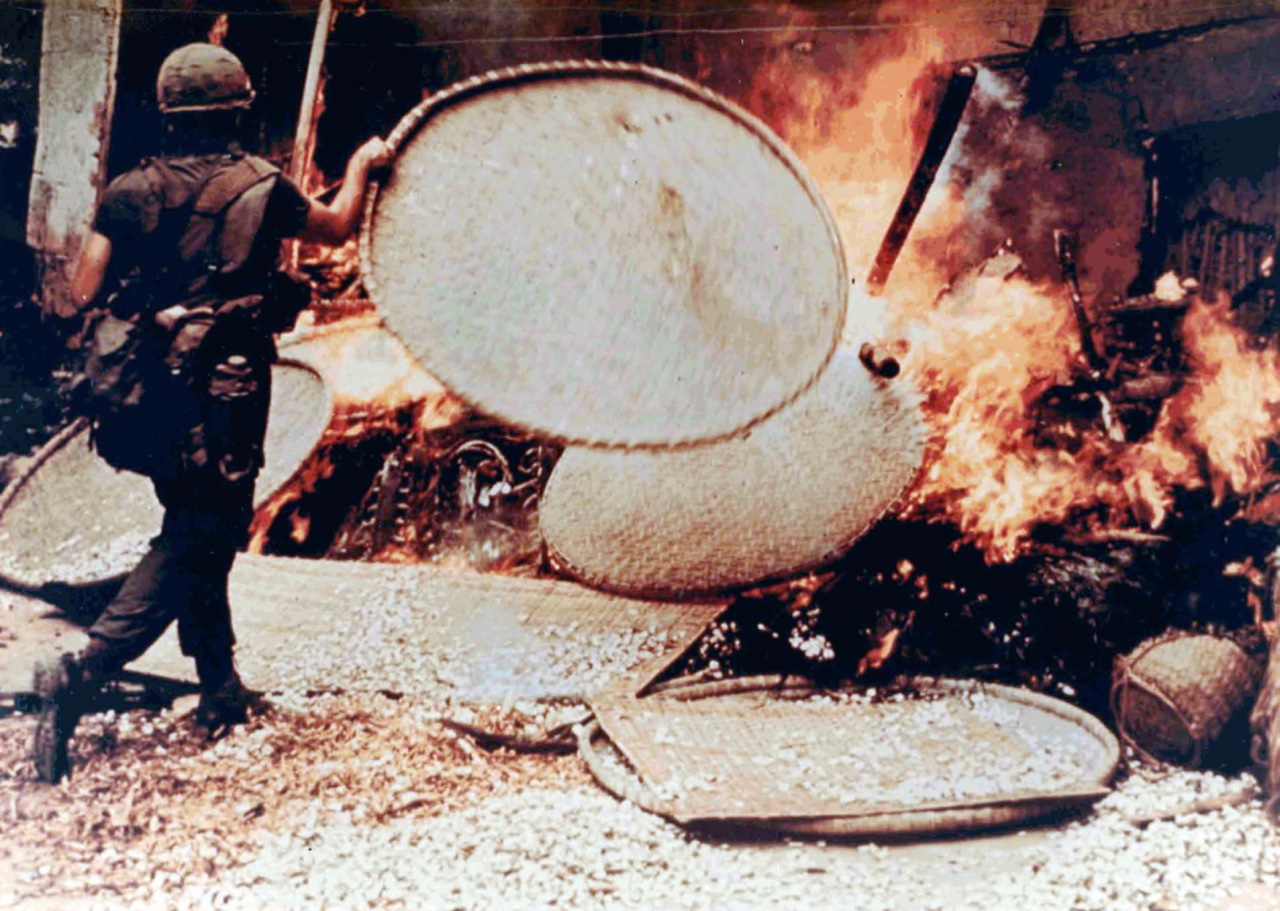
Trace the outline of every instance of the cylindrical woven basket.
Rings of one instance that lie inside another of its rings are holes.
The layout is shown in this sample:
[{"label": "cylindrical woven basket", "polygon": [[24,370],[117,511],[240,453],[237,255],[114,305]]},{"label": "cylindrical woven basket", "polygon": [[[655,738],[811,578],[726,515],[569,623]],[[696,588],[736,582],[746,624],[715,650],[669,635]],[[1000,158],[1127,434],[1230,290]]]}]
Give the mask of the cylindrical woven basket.
[{"label": "cylindrical woven basket", "polygon": [[1125,742],[1149,758],[1195,768],[1213,754],[1223,733],[1241,719],[1259,689],[1263,666],[1236,642],[1222,636],[1175,630],[1143,642],[1128,655],[1116,657],[1110,702],[1117,729]]},{"label": "cylindrical woven basket", "polygon": [[833,353],[845,319],[847,274],[835,221],[800,161],[764,123],[722,97],[679,76],[646,66],[597,61],[565,61],[504,68],[449,86],[412,110],[387,139],[398,155],[390,178],[369,197],[361,239],[361,277],[389,326],[432,374],[475,408],[544,435],[584,445],[664,448],[726,437],[780,409],[816,380]]}]

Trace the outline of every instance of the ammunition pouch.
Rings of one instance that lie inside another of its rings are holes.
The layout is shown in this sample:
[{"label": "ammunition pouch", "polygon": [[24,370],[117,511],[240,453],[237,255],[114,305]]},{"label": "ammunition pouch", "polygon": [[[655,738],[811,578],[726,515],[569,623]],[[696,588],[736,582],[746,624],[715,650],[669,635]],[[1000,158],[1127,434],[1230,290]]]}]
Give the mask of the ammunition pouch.
[{"label": "ammunition pouch", "polygon": [[146,316],[125,320],[106,313],[89,334],[84,372],[75,387],[79,408],[91,421],[91,442],[110,465],[158,480],[171,480],[197,473],[212,472],[231,484],[254,479],[262,461],[262,443],[269,401],[270,365],[275,353],[268,334],[262,332],[263,297],[252,296],[226,301],[190,301],[187,313],[166,330]]},{"label": "ammunition pouch", "polygon": [[211,367],[207,379],[204,420],[200,430],[201,449],[210,470],[216,471],[222,480],[234,484],[254,480],[263,460],[262,445],[268,413],[270,373],[266,362],[237,353],[219,358]]},{"label": "ammunition pouch", "polygon": [[175,368],[169,350],[171,339],[145,316],[126,320],[107,314],[100,317],[88,335],[83,375],[77,380],[74,392],[79,408],[91,421],[91,443],[103,458],[114,467],[158,479],[174,479],[182,474],[186,461],[183,454],[189,449],[190,428],[199,420],[200,400],[187,375]]}]

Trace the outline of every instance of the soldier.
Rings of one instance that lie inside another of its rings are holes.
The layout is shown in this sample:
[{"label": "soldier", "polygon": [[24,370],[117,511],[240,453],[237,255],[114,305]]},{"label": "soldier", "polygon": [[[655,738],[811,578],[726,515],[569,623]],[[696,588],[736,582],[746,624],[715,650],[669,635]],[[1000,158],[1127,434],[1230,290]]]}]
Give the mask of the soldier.
[{"label": "soldier", "polygon": [[[358,222],[369,172],[391,160],[383,140],[371,138],[352,155],[341,190],[328,206],[309,199],[273,166],[240,150],[235,141],[241,112],[252,104],[254,90],[239,58],[219,46],[197,43],[177,49],[164,60],[157,77],[157,96],[164,123],[162,153],[110,183],[73,272],[69,305],[58,308],[67,317],[101,301],[106,309],[98,325],[124,327],[119,337],[140,339],[109,377],[118,384],[120,374],[153,378],[131,387],[152,404],[147,427],[129,428],[122,418],[95,418],[96,445],[109,462],[149,475],[165,511],[161,531],[89,633],[87,648],[36,668],[35,690],[42,699],[34,750],[37,774],[52,783],[68,774],[67,743],[94,693],[150,647],[176,618],[183,652],[194,657],[202,694],[195,721],[212,736],[245,719],[250,697],[235,669],[227,583],[233,556],[247,541],[255,478],[261,464],[275,332],[290,329],[310,290],[277,270],[282,239],[290,237],[334,246],[348,240]],[[87,370],[98,393],[111,385],[89,369],[109,357],[91,336]]]}]

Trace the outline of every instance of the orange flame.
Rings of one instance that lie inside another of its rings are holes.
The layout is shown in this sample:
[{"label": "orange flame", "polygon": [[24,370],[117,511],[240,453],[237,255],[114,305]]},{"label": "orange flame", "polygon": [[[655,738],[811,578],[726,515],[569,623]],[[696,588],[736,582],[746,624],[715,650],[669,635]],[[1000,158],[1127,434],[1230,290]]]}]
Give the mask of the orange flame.
[{"label": "orange flame", "polygon": [[208,43],[218,46],[222,46],[229,31],[229,20],[226,13],[220,13],[216,18],[213,24],[210,28],[207,37]]},{"label": "orange flame", "polygon": [[[315,329],[284,349],[283,356],[304,361],[324,376],[333,398],[334,412],[323,439],[298,472],[257,511],[251,530],[250,552],[263,553],[270,529],[285,509],[316,490],[319,484],[333,475],[335,467],[331,457],[334,447],[382,428],[402,429],[398,415],[411,405],[417,417],[416,430],[425,431],[448,426],[464,417],[468,409],[416,363],[400,341],[383,328],[378,319],[366,316],[341,321]],[[300,544],[305,541],[310,531],[310,518],[300,511],[289,515],[291,537]]]},{"label": "orange flame", "polygon": [[1193,374],[1178,395],[1169,402],[1154,435],[1169,445],[1176,441],[1199,456],[1217,505],[1229,494],[1245,497],[1256,494],[1279,477],[1267,453],[1268,443],[1276,438],[1280,422],[1280,353],[1271,348],[1259,349],[1251,345],[1248,333],[1231,323],[1229,303],[1224,299],[1213,305],[1199,303],[1188,312],[1183,324],[1183,341],[1192,363]]},{"label": "orange flame", "polygon": [[[942,180],[934,187],[881,302],[856,294],[850,309],[855,321],[877,320],[909,346],[902,361],[923,393],[925,413],[933,431],[927,467],[905,505],[905,514],[953,525],[991,561],[1009,561],[1027,550],[1038,527],[1049,524],[1080,534],[1158,531],[1169,521],[1180,491],[1209,489],[1216,504],[1239,500],[1243,514],[1257,521],[1280,520],[1280,494],[1266,494],[1277,476],[1267,447],[1280,433],[1280,353],[1256,349],[1232,322],[1228,305],[1193,302],[1179,329],[1187,366],[1182,385],[1164,404],[1154,428],[1140,441],[1127,443],[1108,434],[1103,426],[1061,422],[1046,433],[1039,400],[1050,387],[1072,387],[1079,375],[1080,341],[1070,303],[1061,287],[998,273],[980,274],[961,292],[943,293],[954,269],[936,255],[950,234],[963,228],[967,215],[963,194]],[[900,31],[817,61],[779,54],[758,71],[745,103],[771,123],[797,151],[816,179],[839,224],[852,276],[865,275],[913,168],[929,115],[930,70],[949,58],[946,42],[937,31]],[[422,426],[443,426],[461,416],[464,407],[421,372],[403,350],[363,351],[354,337],[314,353],[327,376],[335,379],[334,398],[350,416],[364,407],[385,415],[408,403],[426,400]],[[324,464],[309,465],[273,509],[296,498],[323,477]],[[361,422],[350,417],[330,433],[363,433]],[[1098,395],[1077,383],[1081,395]],[[1044,148],[1027,153],[1050,158]]]},{"label": "orange flame", "polygon": [[935,428],[936,456],[914,493],[908,511],[940,512],[994,557],[1007,558],[1015,554],[1032,521],[1064,521],[1075,507],[1074,479],[1081,474],[1075,456],[1063,450],[1037,445],[1031,411],[1036,396],[1051,385],[1066,382],[1080,347],[1072,332],[1070,305],[1065,300],[1019,278],[981,281],[973,295],[945,297],[937,308],[908,329],[911,350],[905,361],[926,394],[925,408]]},{"label": "orange flame", "polygon": [[818,184],[841,230],[851,275],[860,277],[867,271],[912,170],[923,133],[920,129],[920,109],[932,84],[926,75],[947,56],[939,36],[925,31],[895,31],[881,39],[882,44],[866,43],[836,53],[839,59],[817,58],[811,65],[783,55],[774,57],[756,73],[745,105],[760,114],[799,153]]},{"label": "orange flame", "polygon": [[929,467],[911,496],[906,512],[953,523],[993,561],[1009,560],[1024,551],[1036,527],[1050,523],[1087,532],[1121,529],[1160,529],[1170,516],[1177,490],[1212,489],[1215,506],[1233,495],[1258,519],[1279,504],[1249,501],[1277,478],[1266,448],[1280,431],[1280,353],[1250,348],[1247,333],[1232,324],[1228,304],[1192,303],[1180,331],[1190,367],[1182,388],[1166,401],[1156,426],[1144,440],[1126,445],[1111,440],[1099,425],[1077,432],[1071,448],[1047,445],[1037,438],[1033,403],[1050,384],[1068,382],[1079,348],[1070,311],[1060,292],[1015,278],[980,290],[958,314],[945,297],[938,310],[909,330],[913,346],[907,362],[927,392],[926,412],[935,428],[934,453]]},{"label": "orange flame", "polygon": [[[1280,517],[1280,494],[1263,495],[1276,476],[1269,459],[1268,442],[1280,434],[1280,354],[1253,349],[1224,304],[1194,303],[1184,318],[1180,334],[1188,365],[1182,387],[1166,402],[1153,430],[1138,442],[1124,443],[1097,426],[1062,423],[1046,435],[1037,406],[1043,393],[1053,386],[1071,386],[1079,376],[1080,342],[1070,303],[1062,288],[1017,277],[979,277],[965,293],[943,294],[954,267],[938,256],[973,221],[960,188],[947,184],[945,165],[881,301],[855,294],[851,302],[852,331],[870,331],[876,321],[910,346],[903,362],[923,392],[933,438],[926,470],[908,499],[906,514],[953,524],[992,561],[1008,561],[1026,550],[1036,529],[1048,523],[1078,534],[1137,534],[1159,529],[1169,520],[1180,490],[1210,489],[1217,505],[1237,497],[1250,518]],[[854,49],[859,59],[804,59],[780,53],[759,70],[746,101],[794,147],[819,184],[841,231],[852,276],[865,275],[913,168],[930,115],[927,75],[949,57],[948,39],[936,31],[909,30],[862,42]],[[1032,147],[1007,150],[1012,157],[1051,158],[1052,139],[1041,131],[1027,130]],[[988,85],[986,104],[1015,118],[1017,99],[1002,97],[1005,87]],[[1029,199],[1021,220],[1041,224],[1044,216]]]},{"label": "orange flame", "polygon": [[337,409],[390,412],[410,404],[423,403],[422,424],[424,430],[446,425],[463,414],[464,406],[420,366],[398,339],[382,326],[378,318],[366,316],[338,322],[318,329],[312,338],[304,338],[294,347],[286,349],[285,355],[301,358],[316,368],[327,379]]}]

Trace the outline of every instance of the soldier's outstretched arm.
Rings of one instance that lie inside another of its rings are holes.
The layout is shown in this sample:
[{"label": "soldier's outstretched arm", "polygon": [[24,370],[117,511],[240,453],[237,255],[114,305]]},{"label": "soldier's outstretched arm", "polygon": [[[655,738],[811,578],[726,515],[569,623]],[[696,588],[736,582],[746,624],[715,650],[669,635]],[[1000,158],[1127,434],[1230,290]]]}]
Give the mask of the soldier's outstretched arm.
[{"label": "soldier's outstretched arm", "polygon": [[305,228],[300,237],[303,241],[334,246],[342,244],[353,235],[361,214],[369,172],[390,164],[393,156],[389,148],[383,140],[375,137],[365,142],[352,156],[347,166],[342,186],[333,201],[326,205],[315,200],[311,201]]},{"label": "soldier's outstretched arm", "polygon": [[70,318],[86,308],[97,296],[102,287],[112,253],[112,243],[105,235],[91,230],[79,253],[71,278],[68,299],[52,301],[54,311],[59,317]]}]

